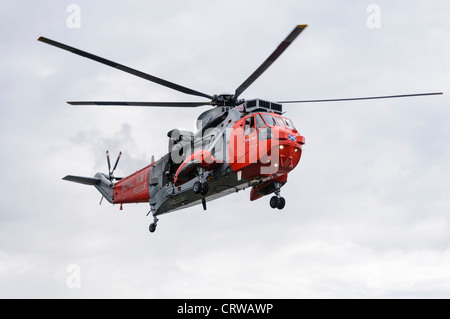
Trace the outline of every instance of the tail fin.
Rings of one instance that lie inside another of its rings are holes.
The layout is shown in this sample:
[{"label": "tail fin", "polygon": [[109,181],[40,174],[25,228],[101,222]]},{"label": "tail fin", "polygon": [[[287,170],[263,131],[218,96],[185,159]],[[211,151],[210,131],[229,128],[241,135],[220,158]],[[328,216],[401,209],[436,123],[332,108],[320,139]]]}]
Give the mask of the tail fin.
[{"label": "tail fin", "polygon": [[93,178],[69,175],[65,176],[63,180],[69,181],[82,184],[94,186],[102,195],[102,196],[106,198],[109,203],[114,203],[113,198],[113,190],[114,186],[113,182],[109,180],[107,175],[99,172]]},{"label": "tail fin", "polygon": [[100,183],[101,180],[98,178],[81,177],[79,176],[68,175],[64,177],[63,180],[65,180],[77,183],[88,185],[95,185],[99,183]]}]

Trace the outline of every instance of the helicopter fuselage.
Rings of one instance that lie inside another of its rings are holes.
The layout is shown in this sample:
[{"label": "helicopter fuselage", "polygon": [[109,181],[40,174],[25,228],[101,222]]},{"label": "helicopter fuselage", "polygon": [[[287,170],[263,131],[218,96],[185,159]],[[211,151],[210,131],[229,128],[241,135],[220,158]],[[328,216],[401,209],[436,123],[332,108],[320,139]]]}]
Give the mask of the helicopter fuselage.
[{"label": "helicopter fuselage", "polygon": [[[252,110],[248,103],[229,109],[224,108],[221,113],[216,115],[220,122],[210,118],[209,123],[215,122],[216,126],[202,126],[197,134],[182,134],[178,132],[170,134],[169,152],[160,159],[133,174],[114,183],[110,200],[114,204],[149,202],[154,216],[210,201],[251,187],[250,199],[253,200],[277,191],[274,184],[278,182],[278,189],[286,183],[288,173],[296,167],[300,160],[305,139],[299,133],[290,120],[284,117],[278,112],[259,106],[266,101],[257,100],[258,106]],[[209,185],[206,193],[195,193],[194,185],[198,182]]]}]

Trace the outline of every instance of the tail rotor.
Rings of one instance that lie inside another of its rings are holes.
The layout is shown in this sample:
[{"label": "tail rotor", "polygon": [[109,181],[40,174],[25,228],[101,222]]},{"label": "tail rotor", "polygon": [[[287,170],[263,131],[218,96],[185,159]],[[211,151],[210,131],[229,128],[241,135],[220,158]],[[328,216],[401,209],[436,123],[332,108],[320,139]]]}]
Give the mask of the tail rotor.
[{"label": "tail rotor", "polygon": [[[109,181],[111,181],[115,180],[114,174],[113,174],[115,170],[116,169],[122,153],[120,150],[118,157],[112,170],[111,171],[111,166],[109,154],[109,152],[107,149],[106,154],[108,167]],[[103,200],[104,196],[102,196],[100,201],[99,204],[100,205],[101,205]]]},{"label": "tail rotor", "polygon": [[119,152],[119,154],[116,161],[114,166],[112,170],[111,171],[111,166],[109,154],[109,153],[108,149],[106,152],[108,168],[109,178],[111,182],[114,178],[115,180],[114,173],[115,169],[116,169],[121,156],[122,152]]}]

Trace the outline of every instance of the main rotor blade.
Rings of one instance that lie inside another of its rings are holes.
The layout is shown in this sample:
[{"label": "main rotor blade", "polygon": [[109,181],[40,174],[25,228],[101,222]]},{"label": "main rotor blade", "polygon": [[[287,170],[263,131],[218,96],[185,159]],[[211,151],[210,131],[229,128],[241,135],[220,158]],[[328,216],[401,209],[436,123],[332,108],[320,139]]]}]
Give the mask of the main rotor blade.
[{"label": "main rotor blade", "polygon": [[384,96],[362,97],[347,98],[331,99],[322,99],[308,100],[288,101],[284,101],[276,102],[281,104],[288,103],[303,103],[322,102],[326,102],[347,101],[362,100],[381,99],[396,98],[409,97],[422,96],[437,95],[441,95],[444,93],[440,92],[437,92],[433,93],[424,93],[412,94],[396,95]]},{"label": "main rotor blade", "polygon": [[259,68],[252,74],[236,89],[235,94],[235,99],[246,90],[259,76],[267,70],[270,66],[287,48],[296,38],[308,25],[297,25],[294,29],[269,57],[265,60]]},{"label": "main rotor blade", "polygon": [[58,42],[44,37],[39,37],[38,40],[45,43],[52,45],[59,48],[73,53],[109,66],[145,79],[169,88],[188,94],[213,99],[213,97],[207,94],[197,91],[188,88],[168,81],[120,64],[92,54],[75,48]]},{"label": "main rotor blade", "polygon": [[67,103],[71,105],[87,106],[91,105],[106,106],[134,106],[155,107],[195,107],[207,105],[212,104],[209,102],[136,102],[114,101],[68,101]]}]

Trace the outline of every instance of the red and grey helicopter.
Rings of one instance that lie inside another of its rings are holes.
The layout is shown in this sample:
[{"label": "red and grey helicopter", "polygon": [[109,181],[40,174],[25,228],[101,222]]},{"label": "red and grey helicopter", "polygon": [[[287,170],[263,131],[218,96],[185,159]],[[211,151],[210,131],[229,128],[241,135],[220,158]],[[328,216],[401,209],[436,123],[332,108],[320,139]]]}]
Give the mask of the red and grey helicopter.
[{"label": "red and grey helicopter", "polygon": [[239,98],[244,91],[271,66],[274,61],[281,55],[308,25],[297,25],[265,61],[231,94],[211,95],[182,86],[112,61],[44,37],[38,37],[40,41],[142,78],[183,93],[208,99],[207,101],[191,102],[134,102],[112,101],[74,101],[66,102],[72,105],[167,107],[196,107],[208,105],[214,107],[199,115],[197,122],[197,133],[175,129],[168,132],[168,153],[156,161],[152,158],[149,165],[122,179],[113,175],[120,158],[120,152],[112,170],[108,150],[107,154],[108,174],[99,172],[93,177],[66,175],[63,180],[94,186],[109,203],[121,205],[131,203],[149,203],[153,221],[149,227],[150,233],[155,231],[159,215],[196,205],[202,204],[205,211],[207,202],[239,191],[251,187],[250,200],[255,200],[270,194],[274,194],[270,199],[270,208],[283,209],[287,201],[281,196],[281,188],[287,181],[287,175],[299,164],[305,139],[296,128],[290,119],[283,116],[282,104],[294,103],[361,100],[443,94],[441,93],[429,93],[320,100],[305,100],[274,102],[257,99],[246,100]]}]

